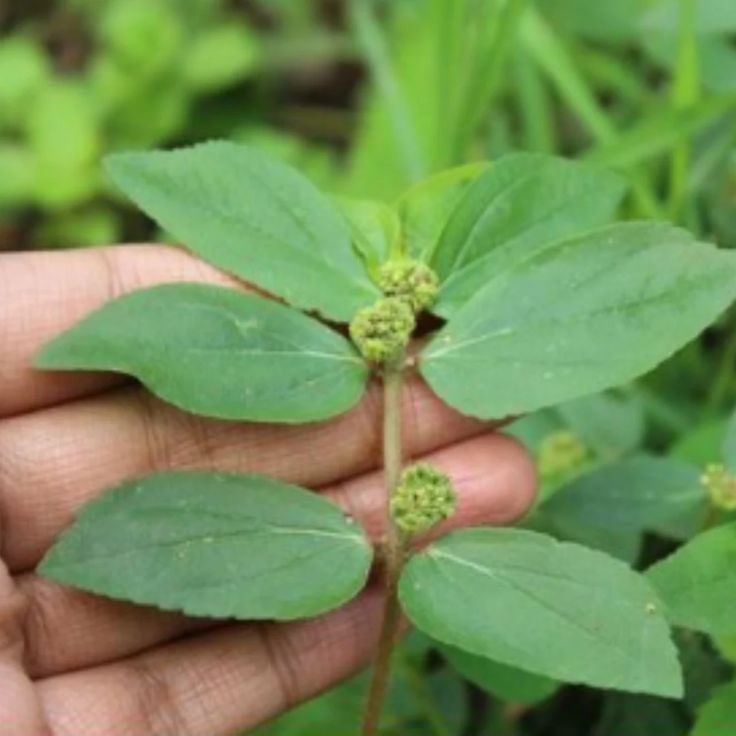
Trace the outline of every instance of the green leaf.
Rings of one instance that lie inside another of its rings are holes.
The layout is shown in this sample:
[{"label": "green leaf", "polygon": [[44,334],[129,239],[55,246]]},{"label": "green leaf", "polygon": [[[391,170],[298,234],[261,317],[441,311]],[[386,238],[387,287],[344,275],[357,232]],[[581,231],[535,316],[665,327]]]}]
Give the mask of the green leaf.
[{"label": "green leaf", "polygon": [[520,414],[625,383],[650,370],[696,336],[726,308],[736,295],[736,255],[696,241],[686,232],[660,223],[636,222],[607,227],[553,245],[507,271],[497,273],[482,290],[456,314],[428,345],[421,357],[420,370],[435,391],[447,402],[464,413],[485,418],[497,418]]},{"label": "green leaf", "polygon": [[455,647],[440,645],[440,650],[447,660],[463,677],[482,689],[505,701],[513,703],[534,704],[551,696],[559,687],[559,683],[489,659],[471,654]]},{"label": "green leaf", "polygon": [[732,736],[736,731],[736,680],[717,689],[713,694],[710,700],[699,709],[697,719],[690,736]]},{"label": "green leaf", "polygon": [[[50,65],[43,48],[40,43],[21,35],[17,31],[12,34],[4,34],[0,41],[0,122],[5,126],[18,126],[23,122],[36,95],[49,84],[51,77]],[[9,142],[4,140],[4,145]]]},{"label": "green leaf", "polygon": [[349,226],[329,200],[295,170],[253,149],[226,142],[211,142],[168,152],[116,154],[107,158],[107,168],[114,182],[149,215],[204,259],[260,286],[302,309],[317,310],[326,317],[340,321],[349,321],[357,310],[372,303],[379,294],[377,287],[370,281],[359,256],[352,248]]},{"label": "green leaf", "polygon": [[642,442],[645,426],[645,419],[641,404],[632,399],[622,398],[606,394],[596,394],[562,404],[557,409],[566,425],[581,437],[584,443],[592,449],[601,458],[611,460],[637,448]]},{"label": "green leaf", "polygon": [[405,610],[416,626],[440,641],[481,656],[551,678],[595,686],[678,697],[683,692],[680,671],[667,623],[657,610],[657,597],[644,579],[621,562],[575,544],[561,543],[545,535],[513,529],[477,529],[451,534],[411,559],[400,581],[400,597]]},{"label": "green leaf", "polygon": [[369,272],[376,278],[379,267],[388,260],[393,250],[397,249],[401,234],[401,225],[396,210],[381,202],[339,197],[336,202],[342,213],[350,225],[354,246],[361,255]]},{"label": "green leaf", "polygon": [[543,507],[543,512],[563,525],[567,522],[584,527],[591,531],[612,532],[632,532],[659,531],[679,539],[690,537],[702,526],[707,510],[708,500],[699,482],[699,471],[695,466],[673,459],[640,456],[608,465],[581,477],[556,493]]},{"label": "green leaf", "polygon": [[736,471],[736,412],[734,412],[729,419],[725,431],[725,435],[723,439],[722,452],[724,462],[728,469],[733,472]]},{"label": "green leaf", "polygon": [[87,89],[79,82],[65,81],[42,89],[37,95],[25,121],[29,147],[35,159],[34,198],[41,206],[53,209],[63,209],[82,202],[93,196],[99,184],[97,172],[101,138],[94,102]]},{"label": "green leaf", "polygon": [[685,433],[681,434],[669,451],[670,456],[701,466],[718,462],[721,457],[722,451],[721,447],[723,443],[726,430],[726,422],[720,418],[715,420],[707,420],[691,427]]},{"label": "green leaf", "polygon": [[650,568],[646,574],[667,607],[667,615],[673,624],[715,635],[727,635],[736,632],[736,619],[733,613],[733,604],[736,599],[736,524],[730,523],[712,529],[697,536],[669,557]]},{"label": "green leaf", "polygon": [[157,395],[182,409],[199,414],[227,419],[295,423],[323,419],[344,412],[358,401],[364,390],[369,371],[348,341],[334,331],[303,314],[275,302],[225,288],[199,284],[169,284],[135,292],[109,303],[47,345],[35,363],[45,369],[110,370],[132,374]]},{"label": "green leaf", "polygon": [[433,267],[445,281],[435,311],[444,316],[451,316],[490,279],[509,267],[555,241],[570,237],[611,220],[624,193],[623,181],[611,172],[583,164],[539,154],[520,153],[504,156],[471,186],[454,211],[443,233],[432,260]]},{"label": "green leaf", "polygon": [[336,506],[310,491],[260,476],[213,473],[166,473],[123,484],[85,507],[72,527],[66,531],[41,563],[40,573],[59,582],[99,594],[199,616],[247,619],[290,619],[313,616],[338,607],[356,595],[363,588],[372,560],[372,549],[363,534]]},{"label": "green leaf", "polygon": [[418,260],[429,261],[451,214],[469,187],[488,167],[488,163],[480,162],[457,167],[431,177],[415,185],[402,195],[397,203],[404,239],[402,246],[405,253]]},{"label": "green leaf", "polygon": [[236,83],[254,71],[259,58],[260,51],[254,35],[247,26],[241,23],[227,23],[207,29],[194,40],[185,57],[184,73],[187,84],[197,91],[212,92]]}]

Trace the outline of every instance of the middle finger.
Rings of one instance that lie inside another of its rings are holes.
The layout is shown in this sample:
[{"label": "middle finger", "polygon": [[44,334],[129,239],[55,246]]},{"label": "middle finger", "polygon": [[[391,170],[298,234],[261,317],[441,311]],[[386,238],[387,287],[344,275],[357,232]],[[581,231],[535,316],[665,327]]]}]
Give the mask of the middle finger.
[{"label": "middle finger", "polygon": [[[312,487],[323,486],[377,466],[380,461],[379,429],[381,404],[374,385],[360,405],[348,413],[327,422],[295,426],[243,424],[199,419],[158,401],[139,388],[131,388],[3,421],[0,427],[0,509],[6,530],[0,554],[14,573],[34,566],[61,530],[69,524],[77,510],[105,488],[148,473],[179,468],[214,468],[225,470],[256,472]],[[485,425],[461,416],[444,405],[417,378],[408,382],[404,404],[406,453],[424,453],[481,432]]]}]

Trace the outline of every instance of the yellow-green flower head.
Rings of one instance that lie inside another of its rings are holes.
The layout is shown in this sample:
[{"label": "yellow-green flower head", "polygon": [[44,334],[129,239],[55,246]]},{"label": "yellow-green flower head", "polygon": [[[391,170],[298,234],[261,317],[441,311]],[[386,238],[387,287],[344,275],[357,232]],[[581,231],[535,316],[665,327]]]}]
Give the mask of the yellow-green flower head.
[{"label": "yellow-green flower head", "polygon": [[411,537],[427,531],[453,514],[456,507],[456,495],[449,477],[427,464],[418,464],[409,467],[402,473],[399,484],[392,494],[390,505],[392,518],[397,527],[407,536]]},{"label": "yellow-green flower head", "polygon": [[414,312],[418,313],[430,306],[434,301],[437,295],[439,287],[439,280],[437,275],[429,266],[413,259],[405,259],[389,261],[382,266],[379,273],[378,282],[380,289],[388,296],[403,299],[410,305]]},{"label": "yellow-green flower head", "polygon": [[408,344],[415,327],[414,313],[406,302],[397,298],[383,298],[371,306],[361,309],[352,320],[349,329],[352,340],[365,359],[373,363],[389,363],[397,359]]},{"label": "yellow-green flower head", "polygon": [[552,477],[575,470],[583,464],[587,457],[588,452],[586,447],[577,434],[568,430],[561,430],[552,433],[544,438],[538,453],[539,472],[542,477]]},{"label": "yellow-green flower head", "polygon": [[712,503],[716,508],[727,511],[732,511],[736,510],[736,477],[731,473],[721,464],[709,464],[701,476],[701,482],[709,494]]}]

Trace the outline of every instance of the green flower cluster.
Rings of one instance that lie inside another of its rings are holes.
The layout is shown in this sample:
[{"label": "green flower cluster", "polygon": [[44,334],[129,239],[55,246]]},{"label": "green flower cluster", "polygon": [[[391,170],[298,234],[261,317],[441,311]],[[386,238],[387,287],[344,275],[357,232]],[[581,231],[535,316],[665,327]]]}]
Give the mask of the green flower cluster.
[{"label": "green flower cluster", "polygon": [[588,450],[577,434],[568,430],[559,430],[545,437],[541,444],[538,454],[538,463],[540,475],[544,478],[550,478],[573,471],[581,467],[587,458]]},{"label": "green flower cluster", "polygon": [[390,504],[392,518],[397,527],[408,537],[415,536],[427,531],[453,514],[456,507],[456,495],[449,477],[427,464],[416,464],[405,469],[398,485],[393,491]]},{"label": "green flower cluster", "polygon": [[349,327],[351,338],[365,359],[372,363],[386,364],[396,361],[402,354],[409,341],[415,326],[415,318],[411,307],[403,300],[391,297],[378,300],[374,305],[362,309],[356,314]]},{"label": "green flower cluster", "polygon": [[701,476],[701,482],[709,494],[712,505],[719,509],[727,511],[732,511],[736,510],[736,477],[726,469],[724,465],[720,464],[709,464]]},{"label": "green flower cluster", "polygon": [[378,285],[386,296],[399,298],[407,302],[416,314],[430,306],[434,301],[437,295],[439,287],[439,280],[437,275],[429,266],[413,259],[406,259],[386,262],[380,269],[378,280]]},{"label": "green flower cluster", "polygon": [[436,297],[439,283],[437,275],[428,266],[412,259],[402,259],[385,263],[380,270],[378,283],[385,296],[369,307],[361,309],[354,317],[349,327],[351,338],[364,358],[371,363],[382,364],[392,363],[399,359],[407,345],[416,326],[416,315],[431,304]]}]

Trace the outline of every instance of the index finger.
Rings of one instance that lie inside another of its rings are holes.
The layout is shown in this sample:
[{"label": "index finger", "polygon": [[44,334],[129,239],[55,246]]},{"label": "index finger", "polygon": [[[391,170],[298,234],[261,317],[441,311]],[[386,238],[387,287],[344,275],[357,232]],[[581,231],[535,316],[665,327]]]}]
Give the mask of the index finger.
[{"label": "index finger", "polygon": [[43,344],[106,302],[130,291],[162,283],[182,281],[196,281],[234,285],[238,282],[180,249],[161,245],[130,245],[81,250],[0,254],[0,418],[41,408],[93,393],[126,379],[120,376],[97,373],[52,373],[34,370],[32,360]]}]

